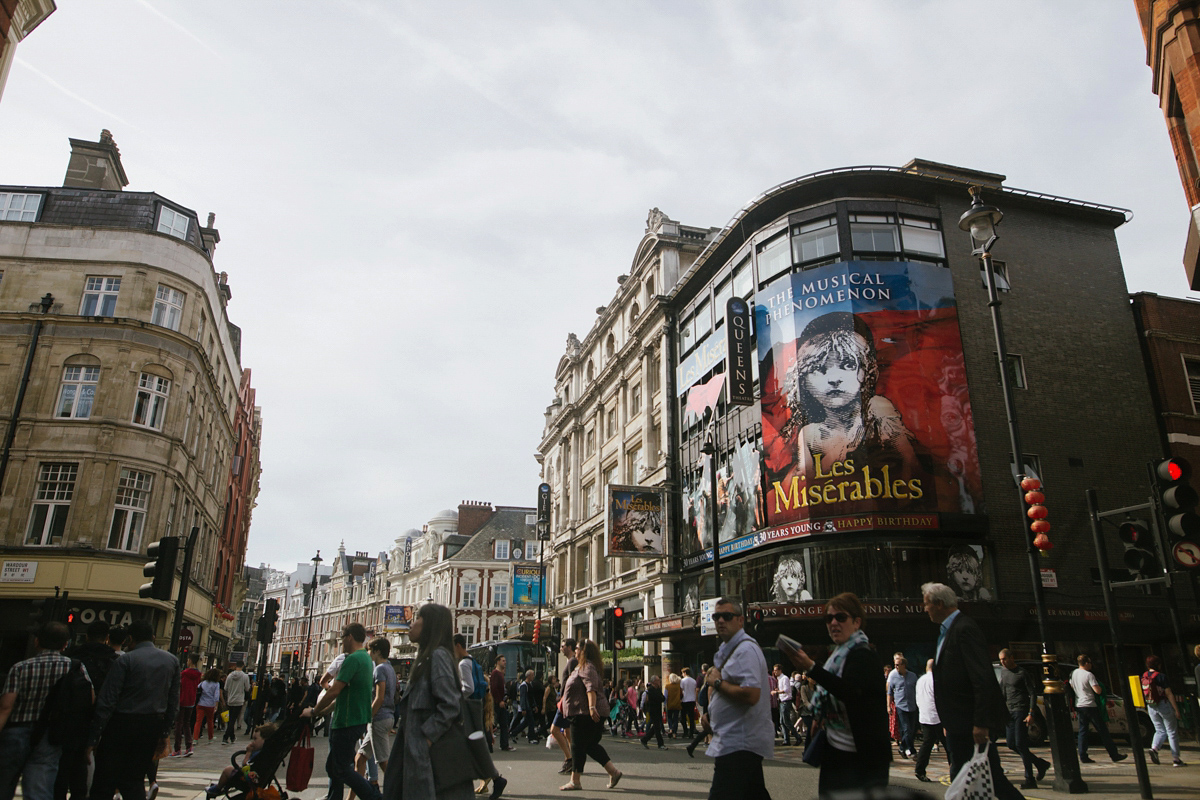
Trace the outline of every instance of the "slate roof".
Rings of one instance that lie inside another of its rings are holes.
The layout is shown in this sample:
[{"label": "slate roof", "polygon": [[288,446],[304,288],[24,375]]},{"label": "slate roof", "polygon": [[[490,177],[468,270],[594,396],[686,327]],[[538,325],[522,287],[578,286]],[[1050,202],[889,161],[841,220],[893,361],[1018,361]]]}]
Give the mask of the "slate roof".
[{"label": "slate roof", "polygon": [[[498,506],[494,515],[471,537],[466,545],[451,558],[457,561],[495,561],[492,542],[497,539],[536,539],[536,534],[534,526],[526,524],[526,515],[536,514],[536,508]],[[501,559],[499,563],[508,563],[509,559]]]},{"label": "slate roof", "polygon": [[0,186],[0,192],[31,194],[41,194],[43,198],[36,223],[122,228],[154,232],[160,206],[164,205],[190,218],[186,241],[199,249],[205,250],[199,234],[201,225],[196,212],[151,192],[136,192],[56,187]]}]

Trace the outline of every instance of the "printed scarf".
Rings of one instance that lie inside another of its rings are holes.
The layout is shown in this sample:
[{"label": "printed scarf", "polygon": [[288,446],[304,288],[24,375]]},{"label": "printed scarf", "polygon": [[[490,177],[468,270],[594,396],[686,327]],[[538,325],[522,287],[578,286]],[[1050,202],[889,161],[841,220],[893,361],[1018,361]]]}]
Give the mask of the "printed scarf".
[{"label": "printed scarf", "polygon": [[[850,636],[846,642],[836,647],[822,667],[833,675],[841,676],[845,661],[850,651],[858,647],[868,646],[869,642],[868,638],[863,631],[859,630]],[[831,695],[825,687],[818,685],[813,694],[811,701],[814,719],[819,720],[833,718],[839,718],[844,716],[844,707],[841,702]]]}]

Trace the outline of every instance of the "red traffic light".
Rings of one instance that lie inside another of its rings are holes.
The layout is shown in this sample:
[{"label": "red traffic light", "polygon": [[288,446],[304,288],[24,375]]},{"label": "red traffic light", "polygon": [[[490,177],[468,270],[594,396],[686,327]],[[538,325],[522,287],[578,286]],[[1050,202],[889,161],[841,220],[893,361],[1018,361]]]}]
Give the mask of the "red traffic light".
[{"label": "red traffic light", "polygon": [[624,611],[623,613],[623,608],[619,607],[615,607],[612,612],[614,617],[618,618],[623,617]]},{"label": "red traffic light", "polygon": [[1128,520],[1121,524],[1118,529],[1118,535],[1122,542],[1131,545],[1135,545],[1140,541],[1148,541],[1150,531],[1147,523],[1141,520]]},{"label": "red traffic light", "polygon": [[1186,461],[1175,459],[1166,459],[1158,464],[1156,471],[1158,477],[1162,480],[1174,482],[1181,480],[1188,476],[1190,472],[1189,466]]}]

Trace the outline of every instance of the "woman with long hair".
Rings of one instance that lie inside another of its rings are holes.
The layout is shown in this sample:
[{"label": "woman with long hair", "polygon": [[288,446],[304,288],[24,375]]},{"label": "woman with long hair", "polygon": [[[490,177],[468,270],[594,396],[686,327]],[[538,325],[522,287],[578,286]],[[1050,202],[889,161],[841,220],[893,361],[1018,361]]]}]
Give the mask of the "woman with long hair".
[{"label": "woman with long hair", "polygon": [[565,791],[582,789],[581,779],[585,763],[589,756],[603,767],[610,777],[608,788],[615,788],[623,775],[614,765],[601,743],[604,728],[601,720],[607,716],[609,711],[607,698],[599,672],[603,667],[599,649],[595,642],[585,639],[579,643],[577,651],[579,663],[568,679],[564,688],[564,713],[572,719],[571,731],[573,760],[571,780],[559,788]]},{"label": "woman with long hair", "polygon": [[819,791],[821,798],[833,793],[888,785],[891,758],[886,701],[887,695],[880,658],[861,629],[865,612],[859,598],[851,593],[843,593],[827,600],[825,618],[828,633],[835,646],[824,666],[817,665],[802,649],[789,654],[791,660],[819,685],[811,699],[814,728],[824,731],[825,743],[821,753]]},{"label": "woman with long hair", "polygon": [[211,743],[213,736],[215,711],[219,703],[221,691],[220,673],[218,669],[212,668],[205,673],[204,679],[198,686],[196,713],[196,721],[193,733],[192,739],[198,741],[206,724],[208,728],[208,739]]},{"label": "woman with long hair", "polygon": [[[421,606],[410,625],[409,636],[419,646],[407,686],[399,705],[401,724],[388,761],[383,790],[384,800],[470,800],[473,795],[473,769],[464,764],[461,783],[440,792],[436,789],[430,753],[431,745],[442,737],[461,716],[462,703],[461,684],[454,658],[452,612],[444,606],[432,603]],[[492,798],[498,797],[504,783],[499,781]]]}]

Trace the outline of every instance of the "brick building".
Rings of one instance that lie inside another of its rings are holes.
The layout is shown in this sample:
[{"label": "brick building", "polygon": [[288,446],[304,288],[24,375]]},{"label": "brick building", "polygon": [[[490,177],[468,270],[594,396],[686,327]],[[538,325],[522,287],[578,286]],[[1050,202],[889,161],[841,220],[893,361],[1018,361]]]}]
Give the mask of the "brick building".
[{"label": "brick building", "polygon": [[1200,6],[1193,0],[1134,0],[1147,50],[1147,62],[1152,72],[1152,90],[1159,98],[1187,201],[1192,214],[1189,224],[1183,261],[1189,287],[1200,291],[1200,159],[1197,155],[1200,151]]}]

